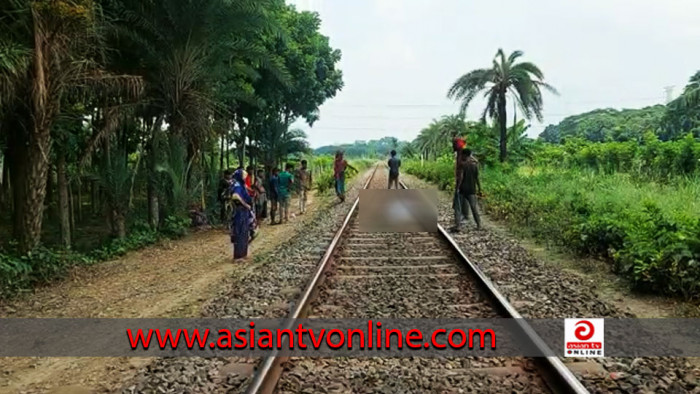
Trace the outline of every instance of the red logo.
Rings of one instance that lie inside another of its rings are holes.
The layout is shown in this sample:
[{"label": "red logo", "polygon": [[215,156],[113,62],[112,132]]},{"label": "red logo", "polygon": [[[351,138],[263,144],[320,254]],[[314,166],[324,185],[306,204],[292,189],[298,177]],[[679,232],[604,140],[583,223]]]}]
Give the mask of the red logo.
[{"label": "red logo", "polygon": [[577,339],[582,341],[586,341],[593,337],[595,331],[594,327],[592,323],[586,320],[583,320],[576,323],[577,328],[576,328],[574,333]]},{"label": "red logo", "polygon": [[604,357],[604,319],[600,318],[580,319],[571,319],[567,318],[565,321],[565,331],[564,335],[565,347],[565,357]]}]

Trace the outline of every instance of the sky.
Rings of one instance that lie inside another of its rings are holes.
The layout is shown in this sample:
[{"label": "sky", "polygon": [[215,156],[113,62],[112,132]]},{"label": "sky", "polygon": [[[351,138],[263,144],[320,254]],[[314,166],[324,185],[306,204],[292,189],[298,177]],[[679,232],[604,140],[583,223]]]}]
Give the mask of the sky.
[{"label": "sky", "polygon": [[[688,79],[700,68],[700,0],[402,0],[287,0],[299,9],[319,12],[322,20],[321,32],[329,37],[331,46],[342,50],[342,59],[339,66],[344,75],[345,88],[320,108],[320,119],[311,129],[301,121],[294,125],[306,131],[312,147],[392,136],[410,141],[433,119],[458,112],[459,104],[446,98],[447,90],[458,77],[474,69],[489,67],[499,47],[508,53],[516,50],[524,51],[523,59],[537,64],[545,74],[545,81],[557,88],[559,95],[546,94],[544,98],[544,122],[533,119],[528,135],[535,137],[549,124],[556,124],[565,117],[599,108],[637,108],[667,102],[666,87],[673,87],[673,97],[679,96]],[[485,102],[479,98],[470,105],[466,116],[474,121],[480,117]],[[508,106],[509,120],[512,116],[512,106]]]}]

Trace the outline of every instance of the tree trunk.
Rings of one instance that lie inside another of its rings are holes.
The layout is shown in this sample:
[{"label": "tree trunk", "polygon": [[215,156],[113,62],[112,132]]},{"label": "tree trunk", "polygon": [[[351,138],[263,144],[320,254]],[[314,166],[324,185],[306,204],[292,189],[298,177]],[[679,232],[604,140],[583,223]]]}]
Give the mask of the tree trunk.
[{"label": "tree trunk", "polygon": [[90,180],[90,193],[91,203],[92,213],[93,215],[99,212],[97,205],[97,188],[96,181],[94,180]]},{"label": "tree trunk", "polygon": [[11,193],[12,193],[10,178],[10,163],[9,146],[4,153],[3,159],[2,182],[2,187],[0,190],[0,201],[2,201],[2,207],[10,212],[13,212]]},{"label": "tree trunk", "polygon": [[71,229],[70,222],[69,193],[66,172],[66,165],[65,154],[60,148],[57,157],[56,169],[57,173],[58,195],[58,209],[60,225],[61,239],[62,246],[67,249],[71,247]]},{"label": "tree trunk", "polygon": [[500,131],[500,161],[505,163],[507,156],[507,128],[506,99],[505,92],[499,96],[498,101],[498,120]]},{"label": "tree trunk", "polygon": [[112,235],[119,239],[125,239],[126,235],[125,215],[124,215],[115,208],[110,208],[110,223],[112,227]]},{"label": "tree trunk", "polygon": [[229,169],[231,168],[230,165],[229,137],[229,129],[228,126],[225,132],[226,144],[225,148],[226,164],[226,168]]},{"label": "tree trunk", "polygon": [[246,131],[245,124],[241,116],[237,116],[237,120],[236,122],[238,130],[238,137],[236,140],[236,148],[239,165],[239,167],[244,167],[246,139]]},{"label": "tree trunk", "polygon": [[159,200],[157,192],[157,173],[156,169],[157,165],[156,148],[155,144],[157,136],[161,128],[162,122],[162,118],[160,117],[156,119],[151,131],[151,136],[146,146],[147,166],[147,176],[148,182],[147,186],[148,202],[148,214],[150,226],[154,229],[158,228],[159,224]]},{"label": "tree trunk", "polygon": [[34,127],[28,137],[28,146],[19,149],[18,160],[18,165],[13,171],[16,175],[13,182],[16,218],[14,232],[19,244],[19,248],[22,253],[26,253],[38,246],[41,236],[41,230],[43,222],[44,203],[48,176],[48,155],[50,147],[50,136],[48,128],[43,130]]},{"label": "tree trunk", "polygon": [[44,201],[44,206],[48,208],[47,214],[49,221],[55,220],[59,217],[58,210],[58,204],[54,204],[54,197],[56,185],[54,178],[54,173],[53,168],[49,163],[49,167],[47,173],[46,187],[46,191]]},{"label": "tree trunk", "polygon": [[34,16],[33,35],[34,39],[32,65],[30,78],[31,82],[29,107],[31,111],[26,118],[26,126],[17,128],[14,133],[18,138],[12,146],[18,150],[14,167],[11,173],[15,173],[13,181],[15,209],[14,234],[18,241],[20,252],[26,253],[38,246],[40,242],[48,173],[51,142],[50,130],[54,115],[59,111],[60,95],[52,93],[50,88],[51,82],[48,70],[50,61],[47,57],[51,52],[43,24],[39,17]]},{"label": "tree trunk", "polygon": [[244,166],[245,146],[245,142],[244,142],[240,144],[239,145],[237,148],[238,157],[239,167],[243,167]]},{"label": "tree trunk", "polygon": [[75,200],[73,190],[73,188],[70,181],[68,183],[68,190],[70,214],[69,216],[70,220],[70,228],[71,234],[75,233]]},{"label": "tree trunk", "polygon": [[219,170],[222,171],[223,171],[224,167],[224,146],[225,134],[222,133],[220,145],[220,151]]},{"label": "tree trunk", "polygon": [[78,222],[82,222],[83,217],[82,212],[82,190],[83,192],[82,185],[82,180],[79,176],[77,179],[78,180],[77,189],[76,199],[77,207],[77,220]]}]

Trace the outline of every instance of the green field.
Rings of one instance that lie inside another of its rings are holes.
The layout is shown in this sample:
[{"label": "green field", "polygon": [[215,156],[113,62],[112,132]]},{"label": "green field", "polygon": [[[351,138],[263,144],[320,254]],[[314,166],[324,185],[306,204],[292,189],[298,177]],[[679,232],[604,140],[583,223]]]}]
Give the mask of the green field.
[{"label": "green field", "polygon": [[[602,258],[610,261],[612,269],[630,280],[636,289],[696,298],[700,287],[700,178],[696,173],[670,178],[643,176],[636,172],[610,172],[595,168],[575,165],[563,158],[558,165],[525,163],[519,166],[492,166],[482,170],[482,181],[485,193],[483,205],[492,218],[526,230],[538,239],[559,245],[578,253]],[[448,155],[424,164],[416,159],[407,163],[405,171],[437,184],[444,189],[451,189],[453,180],[453,159]],[[558,146],[549,149],[564,149]]]}]

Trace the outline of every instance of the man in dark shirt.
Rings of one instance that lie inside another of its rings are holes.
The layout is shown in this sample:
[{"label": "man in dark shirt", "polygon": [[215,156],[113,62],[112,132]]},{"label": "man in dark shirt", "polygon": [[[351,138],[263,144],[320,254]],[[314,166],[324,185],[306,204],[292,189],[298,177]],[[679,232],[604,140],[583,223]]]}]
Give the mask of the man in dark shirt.
[{"label": "man in dark shirt", "polygon": [[468,149],[464,149],[461,154],[457,164],[456,179],[457,205],[455,208],[455,226],[451,230],[454,232],[460,232],[462,214],[466,219],[470,208],[478,229],[482,228],[477,204],[477,194],[481,194],[481,186],[479,178],[478,161],[472,156],[472,152]]},{"label": "man in dark shirt", "polygon": [[291,190],[294,183],[294,178],[292,174],[293,168],[291,164],[287,163],[284,168],[284,171],[280,172],[278,176],[279,181],[278,196],[278,201],[280,209],[280,222],[282,221],[287,222],[289,218],[289,204],[291,197]]},{"label": "man in dark shirt", "polygon": [[399,189],[398,184],[399,173],[399,169],[401,165],[400,159],[396,158],[396,151],[392,149],[391,153],[391,157],[388,162],[389,170],[389,189],[393,188],[392,187],[392,183],[395,184],[396,189]]},{"label": "man in dark shirt", "polygon": [[269,182],[269,193],[268,197],[270,201],[270,208],[271,224],[275,226],[275,218],[278,207],[279,197],[279,168],[274,168],[270,177]]}]

